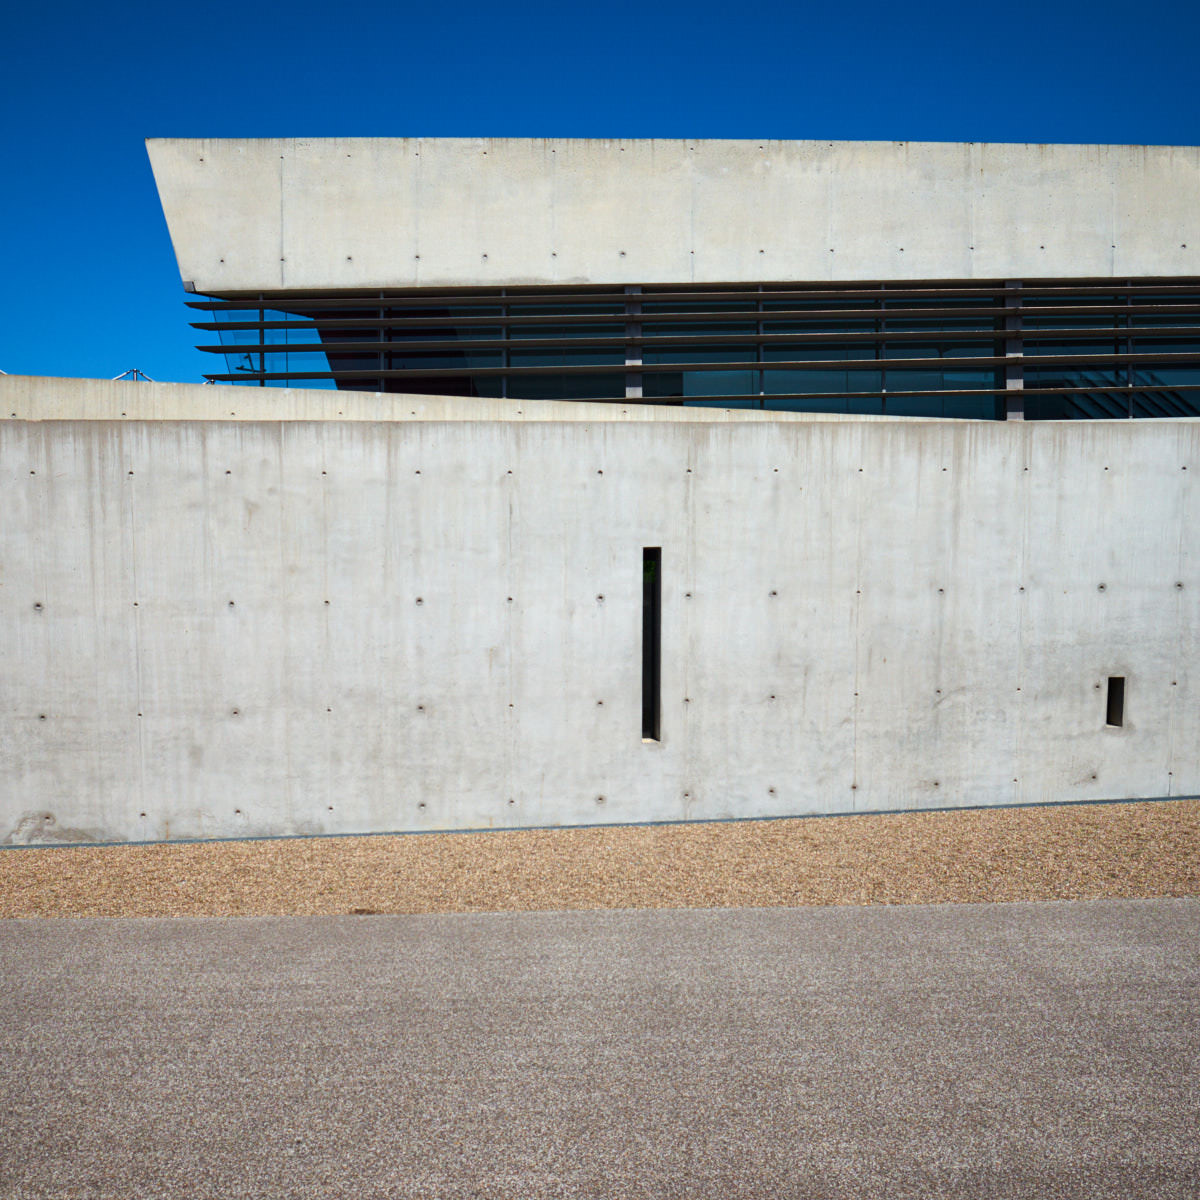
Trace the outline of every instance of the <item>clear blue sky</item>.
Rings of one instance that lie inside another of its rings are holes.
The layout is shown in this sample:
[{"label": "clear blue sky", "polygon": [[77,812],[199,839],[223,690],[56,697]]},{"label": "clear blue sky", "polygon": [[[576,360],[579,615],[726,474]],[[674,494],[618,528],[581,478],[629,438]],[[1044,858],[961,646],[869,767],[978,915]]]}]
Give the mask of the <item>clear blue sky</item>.
[{"label": "clear blue sky", "polygon": [[146,136],[624,136],[1169,143],[1200,143],[1200,92],[1196,82],[1200,5],[1191,0],[1013,3],[720,3],[475,3],[243,3],[225,6],[157,0],[26,2],[0,17],[0,126],[4,169],[0,187],[0,369],[13,373],[109,377],[136,365],[158,380],[197,380],[211,358],[194,351],[182,289],[142,143]]}]

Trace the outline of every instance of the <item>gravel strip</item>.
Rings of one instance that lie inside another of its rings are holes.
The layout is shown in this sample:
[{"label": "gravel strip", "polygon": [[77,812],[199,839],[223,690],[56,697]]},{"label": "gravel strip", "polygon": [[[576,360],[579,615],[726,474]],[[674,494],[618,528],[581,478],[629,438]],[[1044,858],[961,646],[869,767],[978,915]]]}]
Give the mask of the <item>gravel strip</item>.
[{"label": "gravel strip", "polygon": [[0,917],[128,917],[293,915],[868,904],[916,904],[1200,896],[1200,799],[1169,801],[671,825],[124,846],[19,848],[0,852]]}]

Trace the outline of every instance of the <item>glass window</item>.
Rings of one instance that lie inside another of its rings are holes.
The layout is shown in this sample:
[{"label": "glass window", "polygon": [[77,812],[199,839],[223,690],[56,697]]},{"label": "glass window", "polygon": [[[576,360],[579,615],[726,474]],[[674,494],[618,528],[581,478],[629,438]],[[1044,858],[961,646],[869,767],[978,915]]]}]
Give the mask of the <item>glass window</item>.
[{"label": "glass window", "polygon": [[625,353],[623,345],[614,348],[560,349],[553,347],[543,347],[527,350],[510,349],[508,357],[510,367],[567,366],[593,366],[606,365],[617,366],[625,364]]},{"label": "glass window", "polygon": [[848,400],[833,398],[810,398],[767,395],[763,397],[763,408],[775,411],[783,411],[829,413],[847,413]]},{"label": "glass window", "polygon": [[607,375],[549,375],[527,376],[516,375],[508,377],[507,392],[508,397],[526,399],[623,399],[625,395],[625,376],[621,372]]},{"label": "glass window", "polygon": [[1200,385],[1200,366],[1168,366],[1139,364],[1132,368],[1132,382],[1138,385],[1160,388],[1168,388],[1184,385]]},{"label": "glass window", "polygon": [[1089,368],[1085,366],[1032,369],[1027,365],[1024,371],[1024,381],[1027,388],[1069,388],[1102,389],[1124,385],[1125,367],[1098,366]]},{"label": "glass window", "polygon": [[1122,345],[1111,334],[1101,338],[1078,341],[1043,340],[1027,338],[1023,340],[1024,354],[1028,357],[1047,356],[1051,355],[1084,357],[1118,352]]},{"label": "glass window", "polygon": [[[458,352],[418,352],[400,353],[390,352],[384,356],[385,365],[391,369],[416,371],[442,369],[498,368],[504,366],[502,353],[478,350]],[[331,352],[331,360],[337,356]]]}]

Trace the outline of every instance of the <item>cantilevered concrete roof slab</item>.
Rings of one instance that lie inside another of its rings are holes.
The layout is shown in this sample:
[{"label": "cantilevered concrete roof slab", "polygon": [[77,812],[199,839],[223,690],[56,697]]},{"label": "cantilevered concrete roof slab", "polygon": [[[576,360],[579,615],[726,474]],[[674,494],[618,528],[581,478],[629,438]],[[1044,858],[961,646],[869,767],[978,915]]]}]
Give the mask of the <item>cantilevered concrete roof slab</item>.
[{"label": "cantilevered concrete roof slab", "polygon": [[351,138],[347,139],[151,139],[148,149],[185,286],[207,294],[289,290],[572,284],[1200,276],[1200,148],[1189,147],[897,142]]}]

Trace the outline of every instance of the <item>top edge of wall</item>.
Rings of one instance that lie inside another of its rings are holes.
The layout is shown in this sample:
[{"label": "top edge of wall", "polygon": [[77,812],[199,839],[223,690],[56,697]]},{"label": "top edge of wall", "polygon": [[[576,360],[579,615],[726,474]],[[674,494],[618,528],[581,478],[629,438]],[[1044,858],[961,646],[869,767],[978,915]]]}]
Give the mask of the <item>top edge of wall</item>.
[{"label": "top edge of wall", "polygon": [[586,422],[590,423],[677,422],[693,423],[800,422],[853,422],[936,421],[940,419],[665,406],[616,401],[606,402],[498,399],[281,388],[226,387],[187,383],[136,382],[32,376],[0,375],[0,419],[33,421],[76,420],[352,422]]}]

